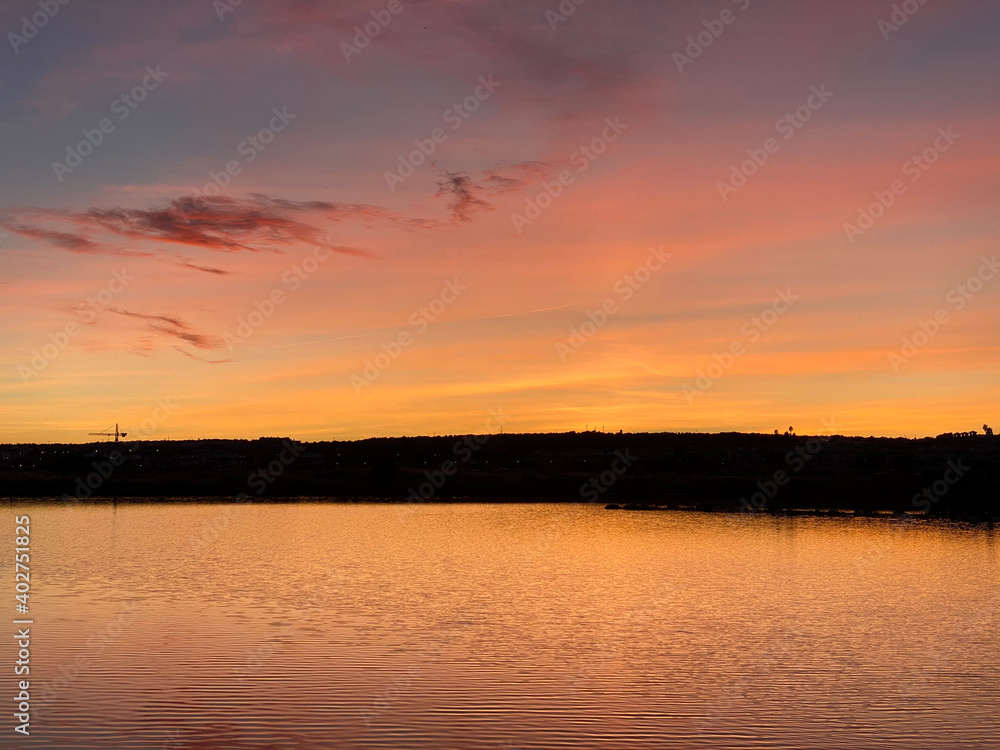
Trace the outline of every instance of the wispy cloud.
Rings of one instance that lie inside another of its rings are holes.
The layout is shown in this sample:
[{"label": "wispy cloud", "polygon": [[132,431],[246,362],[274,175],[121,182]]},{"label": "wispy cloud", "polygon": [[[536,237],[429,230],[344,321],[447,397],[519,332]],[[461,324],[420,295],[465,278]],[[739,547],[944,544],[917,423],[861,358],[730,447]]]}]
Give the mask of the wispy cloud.
[{"label": "wispy cloud", "polygon": [[230,272],[222,269],[200,265],[187,261],[184,261],[176,263],[179,267],[186,268],[212,274],[221,275],[229,275]]},{"label": "wispy cloud", "polygon": [[482,172],[482,181],[484,185],[491,193],[500,194],[517,190],[539,182],[549,173],[550,167],[543,162],[535,161],[529,161],[507,166],[504,166]]},{"label": "wispy cloud", "polygon": [[[150,208],[93,208],[83,211],[31,207],[8,209],[0,213],[0,227],[27,238],[45,241],[54,247],[72,252],[155,257],[156,253],[139,251],[121,246],[126,242],[146,241],[161,244],[176,244],[217,252],[283,252],[285,248],[302,243],[320,246],[346,255],[371,256],[371,252],[359,248],[329,244],[327,225],[353,221],[369,226],[387,225],[405,229],[426,229],[437,225],[434,221],[402,216],[385,208],[370,205],[319,201],[293,201],[257,194],[245,198],[184,196],[169,201],[165,206]],[[181,266],[208,273],[225,274],[224,270],[182,261]]]},{"label": "wispy cloud", "polygon": [[183,355],[191,359],[210,364],[218,364],[231,362],[232,358],[215,359],[211,359],[199,356],[192,352],[186,350],[179,346],[175,345],[173,348]]},{"label": "wispy cloud", "polygon": [[145,322],[148,329],[163,334],[168,337],[179,339],[199,349],[216,349],[222,347],[223,341],[221,337],[197,332],[186,322],[175,316],[143,313],[120,308],[110,307],[109,311],[122,316],[141,320]]}]

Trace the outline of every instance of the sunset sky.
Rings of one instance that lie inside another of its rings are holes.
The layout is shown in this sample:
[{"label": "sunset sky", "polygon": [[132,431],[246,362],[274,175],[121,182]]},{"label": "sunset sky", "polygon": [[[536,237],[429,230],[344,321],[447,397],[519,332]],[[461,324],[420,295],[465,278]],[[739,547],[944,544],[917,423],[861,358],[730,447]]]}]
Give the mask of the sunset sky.
[{"label": "sunset sky", "polygon": [[1000,423],[1000,210],[1000,6],[988,0],[892,4],[867,0],[651,2],[450,0],[294,2],[216,0],[52,2],[14,1],[1,12],[0,177],[0,441],[79,441],[117,421],[136,438],[291,436],[305,440],[486,431],[491,410],[505,414],[504,431],[762,431],[833,432],[919,436]]}]

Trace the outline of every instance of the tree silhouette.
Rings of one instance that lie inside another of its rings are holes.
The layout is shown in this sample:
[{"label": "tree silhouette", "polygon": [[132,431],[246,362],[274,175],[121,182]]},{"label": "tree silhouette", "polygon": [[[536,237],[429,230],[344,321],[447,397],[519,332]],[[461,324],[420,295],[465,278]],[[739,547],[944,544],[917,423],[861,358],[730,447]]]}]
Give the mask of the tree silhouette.
[{"label": "tree silhouette", "polygon": [[993,436],[993,432],[992,428],[985,424],[984,423],[983,428],[984,432],[986,436]]}]

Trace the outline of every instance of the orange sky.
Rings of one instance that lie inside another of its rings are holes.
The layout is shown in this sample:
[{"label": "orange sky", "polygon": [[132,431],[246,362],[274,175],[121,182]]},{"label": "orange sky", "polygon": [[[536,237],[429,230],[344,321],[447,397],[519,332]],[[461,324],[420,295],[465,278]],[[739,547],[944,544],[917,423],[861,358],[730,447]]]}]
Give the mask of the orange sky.
[{"label": "orange sky", "polygon": [[[481,431],[491,409],[504,411],[507,432],[604,428],[629,431],[825,431],[823,419],[852,434],[919,435],[978,428],[1000,416],[997,270],[998,79],[997,7],[986,1],[928,3],[893,30],[891,3],[711,2],[584,4],[560,21],[557,3],[405,1],[368,45],[344,55],[359,26],[386,18],[382,3],[350,2],[246,2],[220,17],[210,2],[69,4],[31,39],[3,50],[2,120],[5,142],[0,183],[0,441],[79,441],[117,421],[134,436],[156,438],[288,436],[323,439]],[[878,197],[890,203],[862,234],[845,231]],[[87,131],[98,144],[69,171],[70,155]],[[0,14],[0,27],[19,32],[27,5]],[[751,157],[745,185],[719,189]],[[386,179],[402,159],[417,162],[409,176]],[[940,311],[948,319],[929,337],[920,328]],[[225,187],[198,198],[214,173]],[[795,299],[773,311],[779,291]]]}]

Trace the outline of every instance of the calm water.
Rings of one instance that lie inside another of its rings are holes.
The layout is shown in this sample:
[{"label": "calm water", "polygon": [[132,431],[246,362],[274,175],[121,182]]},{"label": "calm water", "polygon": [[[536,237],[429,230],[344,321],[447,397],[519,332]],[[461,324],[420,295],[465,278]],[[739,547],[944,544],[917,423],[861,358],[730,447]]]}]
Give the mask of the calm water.
[{"label": "calm water", "polygon": [[[739,519],[715,514],[611,512],[590,505],[172,505],[80,507],[14,506],[32,518],[32,696],[37,710],[28,747],[55,748],[651,748],[956,748],[1000,748],[1000,546],[995,532],[951,525],[850,519]],[[0,733],[0,747],[21,747],[7,718]],[[3,556],[12,555],[14,512],[10,512]],[[198,543],[205,527],[220,529],[214,543]],[[0,657],[9,666],[14,658],[6,637]]]}]

